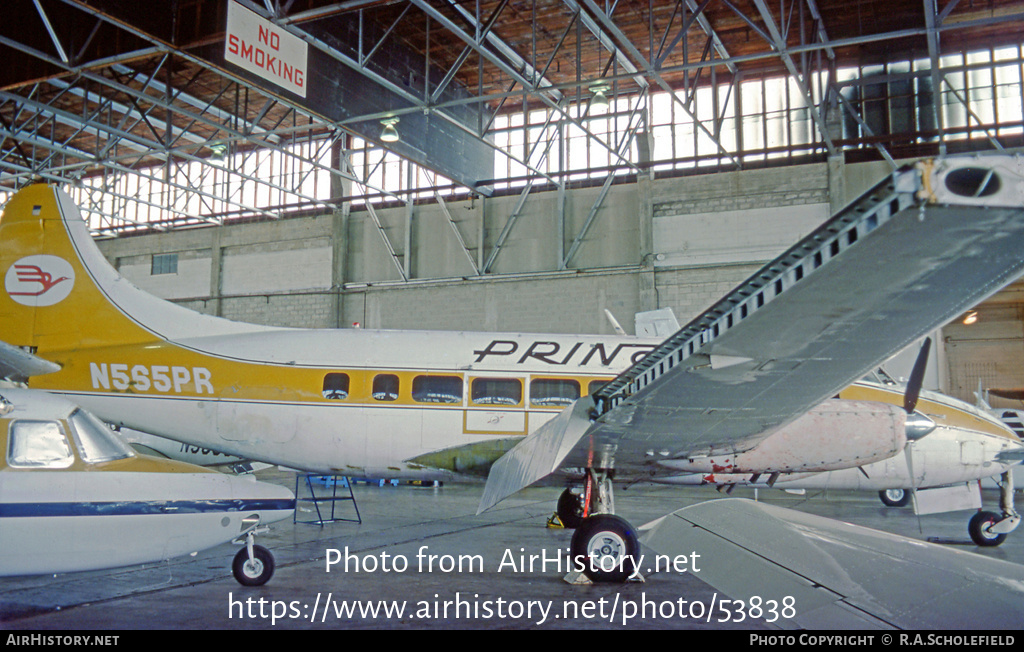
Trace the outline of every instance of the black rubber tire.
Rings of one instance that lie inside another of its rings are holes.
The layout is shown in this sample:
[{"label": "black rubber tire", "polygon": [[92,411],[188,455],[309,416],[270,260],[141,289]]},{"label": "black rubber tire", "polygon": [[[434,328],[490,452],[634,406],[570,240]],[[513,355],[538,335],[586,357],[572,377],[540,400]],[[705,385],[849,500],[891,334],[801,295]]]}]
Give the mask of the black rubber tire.
[{"label": "black rubber tire", "polygon": [[995,534],[986,532],[985,528],[1000,520],[1000,515],[986,511],[980,511],[973,516],[969,522],[968,528],[971,538],[976,545],[983,547],[992,547],[1000,545],[1007,537],[1007,533]]},{"label": "black rubber tire", "polygon": [[635,529],[623,518],[609,514],[599,514],[585,519],[573,533],[570,549],[574,565],[582,565],[584,574],[593,582],[616,583],[623,583],[636,572],[640,549]]},{"label": "black rubber tire", "polygon": [[577,529],[583,520],[582,514],[583,510],[582,497],[572,492],[571,488],[566,488],[559,498],[557,503],[556,512],[564,527],[571,529]]},{"label": "black rubber tire", "polygon": [[[879,492],[879,496],[883,504],[890,507],[903,507],[909,504],[911,500],[911,492],[904,489],[899,489],[897,490],[884,490]],[[897,491],[901,492],[899,499],[888,494]]]},{"label": "black rubber tire", "polygon": [[271,552],[265,547],[258,545],[254,545],[253,552],[255,559],[254,564],[249,564],[249,559],[247,548],[243,547],[234,558],[232,566],[232,571],[236,580],[243,586],[260,586],[266,583],[273,575],[275,568],[275,561]]}]

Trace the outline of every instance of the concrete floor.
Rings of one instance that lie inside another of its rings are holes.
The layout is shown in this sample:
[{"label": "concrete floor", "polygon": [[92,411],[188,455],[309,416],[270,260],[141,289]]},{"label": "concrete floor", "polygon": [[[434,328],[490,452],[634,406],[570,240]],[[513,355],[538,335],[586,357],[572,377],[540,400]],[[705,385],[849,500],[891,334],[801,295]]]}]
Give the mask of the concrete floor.
[{"label": "concrete floor", "polygon": [[[338,522],[325,525],[279,522],[257,541],[271,549],[277,558],[277,572],[265,587],[243,588],[231,578],[230,562],[238,547],[226,544],[190,557],[108,571],[24,578],[0,578],[0,629],[10,630],[247,629],[407,628],[424,629],[481,628],[663,629],[668,628],[758,629],[772,626],[759,621],[721,623],[695,617],[719,596],[693,572],[649,572],[645,582],[622,585],[569,585],[557,567],[514,568],[507,562],[545,551],[550,558],[567,549],[572,531],[545,527],[561,487],[537,487],[524,490],[484,515],[474,515],[483,486],[451,484],[441,487],[356,485],[355,491],[363,523]],[[966,532],[967,512],[915,518],[910,508],[885,508],[874,493],[830,492],[800,496],[761,490],[760,500],[916,538],[935,538],[949,546],[1024,564],[1024,534],[1015,533],[999,548],[980,549],[971,544]],[[715,490],[643,486],[616,489],[617,512],[638,526],[685,505],[721,497]],[[345,553],[358,557],[361,568],[325,570],[328,555]],[[365,608],[405,604],[404,613],[338,613],[357,602]],[[274,470],[260,473],[260,478],[293,486],[294,475]],[[662,605],[662,614],[629,615],[646,602]],[[420,568],[420,552],[433,556],[434,569]],[[997,504],[997,492],[983,492],[987,509]],[[351,516],[351,504],[340,503],[337,515]],[[308,504],[302,504],[299,519],[313,517]],[[753,490],[737,489],[732,496],[753,497]],[[679,600],[686,600],[686,618],[679,618]]]}]

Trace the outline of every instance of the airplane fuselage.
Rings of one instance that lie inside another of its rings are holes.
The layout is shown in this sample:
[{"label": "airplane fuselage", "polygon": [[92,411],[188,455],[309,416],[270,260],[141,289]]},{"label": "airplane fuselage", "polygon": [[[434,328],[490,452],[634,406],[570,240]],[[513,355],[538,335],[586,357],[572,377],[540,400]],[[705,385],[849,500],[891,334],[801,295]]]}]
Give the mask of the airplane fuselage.
[{"label": "airplane fuselage", "polygon": [[[312,471],[376,477],[446,477],[484,467],[516,440],[539,427],[572,401],[591,392],[652,349],[657,342],[627,337],[348,330],[319,332],[269,328],[265,332],[207,338],[192,342],[155,342],[103,348],[37,352],[63,366],[60,372],[32,379],[32,386],[64,394],[113,423],[255,460],[263,460]],[[254,359],[253,352],[272,352],[272,359]],[[440,451],[455,452],[446,460]]]}]

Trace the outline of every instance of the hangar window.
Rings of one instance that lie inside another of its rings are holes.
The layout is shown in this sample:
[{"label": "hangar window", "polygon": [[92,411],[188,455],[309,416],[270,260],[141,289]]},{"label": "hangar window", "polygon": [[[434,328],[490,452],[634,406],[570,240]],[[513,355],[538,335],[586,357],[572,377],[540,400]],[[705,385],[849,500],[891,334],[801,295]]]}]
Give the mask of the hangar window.
[{"label": "hangar window", "polygon": [[397,400],[399,391],[399,379],[397,375],[391,374],[380,374],[374,377],[372,388],[372,395],[375,400],[382,401],[392,401]]},{"label": "hangar window", "polygon": [[155,254],[152,256],[151,269],[151,275],[177,274],[178,268],[178,253],[172,253],[170,254]]},{"label": "hangar window", "polygon": [[329,373],[324,377],[323,388],[323,397],[327,399],[336,400],[346,399],[349,394],[349,376],[345,373]]},{"label": "hangar window", "polygon": [[414,401],[426,403],[441,403],[452,404],[461,403],[463,387],[462,378],[458,376],[418,376],[413,379],[412,390],[412,396]]},{"label": "hangar window", "polygon": [[113,433],[108,426],[91,414],[77,409],[69,419],[72,429],[72,433],[82,458],[86,462],[97,463],[122,459],[134,456],[134,452],[128,444]]},{"label": "hangar window", "polygon": [[487,378],[474,378],[471,384],[471,399],[473,404],[482,405],[501,405],[514,406],[521,404],[523,392],[521,381],[517,379]]},{"label": "hangar window", "polygon": [[541,407],[559,407],[568,405],[580,397],[580,382],[570,379],[550,379],[540,378],[531,381],[530,390],[530,399],[531,405]]},{"label": "hangar window", "polygon": [[12,467],[29,468],[68,468],[74,461],[73,455],[61,424],[55,421],[32,421],[23,420],[13,422],[10,427],[7,455],[8,464]]}]

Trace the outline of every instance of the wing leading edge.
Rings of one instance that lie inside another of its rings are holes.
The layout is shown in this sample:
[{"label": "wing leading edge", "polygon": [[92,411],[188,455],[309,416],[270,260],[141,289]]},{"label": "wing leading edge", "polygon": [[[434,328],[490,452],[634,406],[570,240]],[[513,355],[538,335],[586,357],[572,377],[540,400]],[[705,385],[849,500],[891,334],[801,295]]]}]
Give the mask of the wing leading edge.
[{"label": "wing leading edge", "polygon": [[[615,468],[637,472],[661,460],[703,453],[745,450],[834,394],[897,352],[990,295],[1024,271],[1024,160],[1008,156],[937,159],[899,170],[772,261],[595,395],[595,419],[565,460],[555,460],[551,466],[585,466],[598,455],[614,454]],[[490,479],[510,493],[519,489],[492,471]],[[530,435],[521,445],[533,446]]]}]

